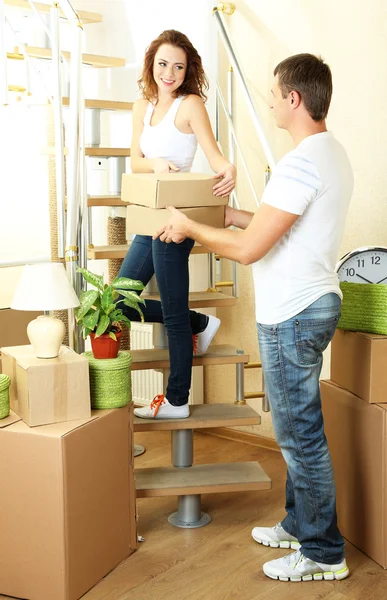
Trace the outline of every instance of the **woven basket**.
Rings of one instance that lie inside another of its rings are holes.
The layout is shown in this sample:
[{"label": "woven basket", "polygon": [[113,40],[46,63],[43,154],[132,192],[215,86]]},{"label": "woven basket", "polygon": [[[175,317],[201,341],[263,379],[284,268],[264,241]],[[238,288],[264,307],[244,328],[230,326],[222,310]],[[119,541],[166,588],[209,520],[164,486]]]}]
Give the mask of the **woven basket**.
[{"label": "woven basket", "polygon": [[338,328],[349,330],[381,334],[387,335],[387,285],[365,284],[360,284],[347,282],[343,282],[339,284],[343,293],[343,297],[341,317],[338,323]]},{"label": "woven basket", "polygon": [[118,353],[118,357],[114,359],[95,359],[92,352],[87,352],[83,353],[89,362],[90,391],[91,397],[91,406],[95,409],[104,409],[119,408],[125,406],[131,402],[132,393],[131,386],[131,365],[132,359],[130,353],[122,351]]},{"label": "woven basket", "polygon": [[0,374],[0,419],[8,417],[10,413],[10,405],[9,394],[10,378],[4,374]]}]

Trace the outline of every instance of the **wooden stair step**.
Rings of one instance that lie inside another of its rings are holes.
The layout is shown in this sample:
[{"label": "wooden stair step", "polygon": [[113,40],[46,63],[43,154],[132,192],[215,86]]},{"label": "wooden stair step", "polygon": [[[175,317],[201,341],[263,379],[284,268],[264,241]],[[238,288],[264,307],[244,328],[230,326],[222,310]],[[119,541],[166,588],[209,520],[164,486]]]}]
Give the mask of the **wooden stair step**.
[{"label": "wooden stair step", "polygon": [[[133,108],[133,102],[115,101],[109,100],[89,99],[85,99],[85,107],[92,109],[110,110],[131,111]],[[62,100],[63,106],[69,106],[69,97],[63,97]]]},{"label": "wooden stair step", "polygon": [[[193,356],[192,363],[193,366],[225,365],[226,364],[246,364],[249,360],[249,355],[242,352],[233,346],[225,344],[223,345],[211,345],[206,353],[200,356]],[[169,352],[167,348],[165,349],[153,349],[131,350],[132,361],[131,368],[132,371],[152,369],[156,369],[169,368]]]},{"label": "wooden stair step", "polygon": [[205,429],[219,427],[225,427],[251,425],[259,425],[261,421],[260,415],[252,408],[248,404],[239,406],[234,404],[226,403],[220,404],[208,404],[194,405],[190,406],[190,416],[185,419],[144,419],[134,416],[134,432],[175,430],[188,429]]},{"label": "wooden stair step", "polygon": [[[88,196],[87,203],[88,207],[102,207],[106,206],[121,207],[127,207],[128,203],[121,200],[120,196],[116,195],[102,195],[98,196]],[[128,248],[128,246],[126,245],[121,246],[121,248],[125,247]],[[105,246],[105,248],[109,248],[111,246]]]},{"label": "wooden stair step", "polygon": [[258,462],[239,462],[222,464],[197,465],[187,468],[173,468],[175,467],[135,469],[137,498],[213,493],[236,492],[271,489],[271,481]]},{"label": "wooden stair step", "polygon": [[[82,54],[82,64],[98,68],[124,67],[126,63],[125,58],[109,57],[109,56],[89,54],[89,53]],[[52,50],[49,48],[43,48],[30,46],[26,46],[25,50],[31,58],[34,58],[50,60],[52,59]],[[71,58],[70,52],[66,51],[62,51],[63,56],[68,60]]]},{"label": "wooden stair step", "polygon": [[[77,13],[81,20],[83,24],[87,24],[98,23],[102,22],[102,16],[103,15],[87,11],[77,10]],[[31,5],[29,4],[28,0],[4,0],[6,5],[21,9],[28,12],[32,11]],[[41,14],[49,14],[51,5],[46,3],[40,3],[34,2],[35,6]],[[61,17],[65,19],[66,18],[62,10],[61,13]]]},{"label": "wooden stair step", "polygon": [[[88,260],[114,259],[124,259],[131,244],[123,244],[125,245],[105,246],[89,246],[88,251]],[[108,197],[104,197],[100,204],[96,197],[95,197],[90,199],[92,203],[88,203],[88,206],[120,206],[127,205],[127,203],[119,203],[115,200],[109,201]],[[210,252],[208,249],[200,245],[194,245],[191,254],[206,254]]]},{"label": "wooden stair step", "polygon": [[[220,292],[207,291],[203,292],[189,292],[189,307],[193,309],[211,307],[219,307],[234,306],[237,301],[236,297]],[[152,293],[150,294],[143,295],[144,299],[151,299],[160,300],[159,294]]]},{"label": "wooden stair step", "polygon": [[[93,157],[130,157],[130,148],[112,148],[90,147],[85,147],[85,155]],[[41,148],[41,153],[45,155],[55,155],[56,149],[52,147]],[[68,154],[68,148],[64,147],[64,155],[67,156]]]}]

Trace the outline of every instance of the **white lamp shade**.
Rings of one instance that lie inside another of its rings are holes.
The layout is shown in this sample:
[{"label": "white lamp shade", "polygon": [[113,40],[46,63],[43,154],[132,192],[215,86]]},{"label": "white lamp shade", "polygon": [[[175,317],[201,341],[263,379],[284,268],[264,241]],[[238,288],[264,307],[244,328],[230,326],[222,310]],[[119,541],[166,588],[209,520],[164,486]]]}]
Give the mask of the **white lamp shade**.
[{"label": "white lamp shade", "polygon": [[67,309],[79,306],[80,302],[70,282],[65,269],[61,263],[40,263],[32,265],[26,265],[23,271],[18,285],[15,292],[11,307],[16,310],[49,311]]}]

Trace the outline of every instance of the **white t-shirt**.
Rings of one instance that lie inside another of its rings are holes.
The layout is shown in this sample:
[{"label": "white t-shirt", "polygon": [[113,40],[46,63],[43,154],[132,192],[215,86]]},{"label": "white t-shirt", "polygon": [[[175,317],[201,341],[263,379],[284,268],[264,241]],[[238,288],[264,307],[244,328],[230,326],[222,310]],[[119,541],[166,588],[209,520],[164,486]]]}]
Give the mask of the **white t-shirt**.
[{"label": "white t-shirt", "polygon": [[298,314],[323,295],[332,292],[342,297],[335,267],[344,230],[345,222],[353,187],[353,172],[344,148],[334,137],[330,131],[308,136],[278,163],[264,192],[262,202],[290,213],[301,215],[294,225],[268,253],[264,258],[253,264],[257,322],[264,324],[280,323]]}]

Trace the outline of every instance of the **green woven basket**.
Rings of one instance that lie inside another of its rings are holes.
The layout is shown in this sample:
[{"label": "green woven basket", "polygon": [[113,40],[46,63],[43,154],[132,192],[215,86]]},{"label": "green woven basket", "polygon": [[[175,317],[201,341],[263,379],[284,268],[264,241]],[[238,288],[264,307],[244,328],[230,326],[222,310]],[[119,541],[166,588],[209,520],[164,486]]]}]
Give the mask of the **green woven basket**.
[{"label": "green woven basket", "polygon": [[10,378],[4,374],[0,374],[0,419],[8,417],[10,413],[10,405],[9,394]]},{"label": "green woven basket", "polygon": [[338,328],[349,330],[381,334],[387,335],[387,285],[365,284],[360,284],[347,282],[343,282],[339,284],[343,293],[343,297],[341,317],[338,323]]},{"label": "green woven basket", "polygon": [[104,409],[119,408],[125,406],[131,402],[131,365],[132,359],[130,353],[121,351],[115,359],[95,359],[92,352],[84,352],[83,354],[89,362],[90,391],[91,397],[91,406],[95,409]]}]

